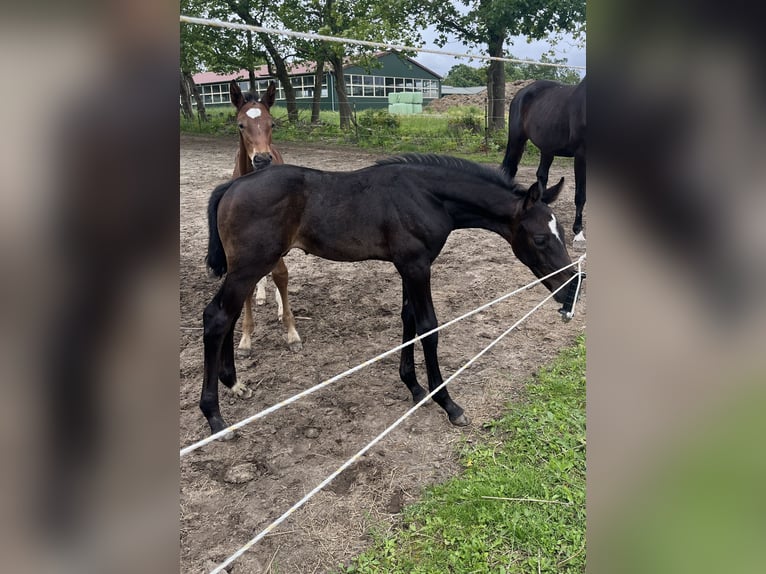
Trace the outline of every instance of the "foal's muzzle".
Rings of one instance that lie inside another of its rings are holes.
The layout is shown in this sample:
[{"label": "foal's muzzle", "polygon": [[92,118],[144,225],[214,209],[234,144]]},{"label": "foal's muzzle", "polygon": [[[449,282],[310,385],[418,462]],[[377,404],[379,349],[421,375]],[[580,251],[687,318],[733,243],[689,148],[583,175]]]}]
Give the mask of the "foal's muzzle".
[{"label": "foal's muzzle", "polygon": [[259,153],[254,155],[252,161],[253,169],[257,171],[271,164],[273,158],[271,154],[267,152]]},{"label": "foal's muzzle", "polygon": [[558,301],[563,303],[563,305],[559,312],[562,316],[562,320],[566,322],[570,321],[574,315],[573,309],[577,299],[582,290],[582,283],[586,277],[586,273],[580,272],[581,273],[576,273],[574,279],[570,282],[563,301]]}]

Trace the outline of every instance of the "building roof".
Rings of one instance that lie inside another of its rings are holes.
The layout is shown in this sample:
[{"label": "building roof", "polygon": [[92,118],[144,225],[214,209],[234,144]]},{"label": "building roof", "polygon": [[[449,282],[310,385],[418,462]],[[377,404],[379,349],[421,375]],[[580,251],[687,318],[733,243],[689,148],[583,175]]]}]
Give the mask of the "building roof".
[{"label": "building roof", "polygon": [[[249,76],[248,70],[243,69],[239,71],[226,74],[222,74],[208,71],[195,74],[193,76],[194,83],[198,85],[216,83],[221,83],[228,82],[232,80],[247,80]],[[296,63],[287,65],[289,75],[306,75],[315,73],[315,63]],[[391,53],[395,53],[400,57],[415,65],[436,77],[441,78],[441,76],[430,70],[413,59],[394,51],[384,51],[374,54],[374,57],[379,58]],[[264,64],[254,69],[256,79],[264,79],[274,77],[269,73],[268,66]],[[345,68],[357,65],[357,64],[349,60],[344,65]]]}]

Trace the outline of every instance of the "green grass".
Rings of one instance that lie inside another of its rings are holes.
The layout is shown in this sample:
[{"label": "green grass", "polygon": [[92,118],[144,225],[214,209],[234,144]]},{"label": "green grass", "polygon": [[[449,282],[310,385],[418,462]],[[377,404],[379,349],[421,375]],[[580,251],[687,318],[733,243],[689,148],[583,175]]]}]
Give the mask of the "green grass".
[{"label": "green grass", "polygon": [[[444,153],[484,163],[499,164],[502,160],[508,135],[504,132],[484,137],[484,111],[474,107],[453,108],[446,114],[424,113],[394,117],[395,127],[391,127],[391,117],[385,112],[356,112],[358,126],[346,131],[339,129],[339,112],[325,111],[320,112],[320,124],[310,125],[310,113],[306,110],[300,110],[298,124],[289,124],[285,107],[275,106],[271,111],[277,125],[273,136],[276,144],[282,141],[330,144],[337,146],[351,146],[375,152],[391,153],[418,152]],[[181,131],[235,137],[237,132],[234,122],[233,109],[229,106],[218,106],[207,110],[211,121],[203,122],[181,118]],[[539,151],[529,141],[520,165],[535,166],[539,163]],[[366,117],[372,114],[375,119],[366,123]],[[556,161],[572,161],[567,158],[560,158]]]},{"label": "green grass", "polygon": [[[543,573],[582,573],[585,569],[585,339],[581,336],[572,348],[567,349],[551,366],[544,368],[528,383],[526,400],[520,404],[510,404],[506,416],[489,425],[490,437],[479,446],[464,446],[461,455],[464,473],[444,484],[427,489],[422,501],[404,510],[401,526],[386,536],[375,535],[372,548],[341,568],[340,572],[359,574],[378,573],[396,574]],[[519,501],[490,499],[484,497],[528,499]]]}]

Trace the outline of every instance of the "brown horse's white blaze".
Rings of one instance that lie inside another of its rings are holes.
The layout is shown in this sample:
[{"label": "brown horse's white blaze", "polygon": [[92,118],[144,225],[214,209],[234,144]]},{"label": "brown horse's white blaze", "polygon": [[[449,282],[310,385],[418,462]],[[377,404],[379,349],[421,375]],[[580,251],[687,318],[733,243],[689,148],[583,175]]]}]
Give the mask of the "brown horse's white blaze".
[{"label": "brown horse's white blaze", "polygon": [[[237,122],[239,130],[239,145],[233,174],[235,178],[272,164],[284,164],[282,156],[272,145],[272,132],[274,123],[269,111],[276,98],[276,85],[272,81],[264,95],[259,99],[250,94],[244,95],[235,80],[230,85],[230,96],[232,104],[237,108]],[[288,297],[288,270],[281,257],[270,274],[277,288],[275,295],[278,308],[278,318],[287,329],[287,343],[291,350],[298,351],[302,348],[302,342],[296,328]],[[244,313],[242,325],[242,336],[238,346],[239,353],[248,354],[252,351],[252,335],[254,328],[251,291],[244,304]],[[256,305],[264,305],[266,300],[265,276],[256,284]],[[246,396],[238,391],[237,396]]]}]

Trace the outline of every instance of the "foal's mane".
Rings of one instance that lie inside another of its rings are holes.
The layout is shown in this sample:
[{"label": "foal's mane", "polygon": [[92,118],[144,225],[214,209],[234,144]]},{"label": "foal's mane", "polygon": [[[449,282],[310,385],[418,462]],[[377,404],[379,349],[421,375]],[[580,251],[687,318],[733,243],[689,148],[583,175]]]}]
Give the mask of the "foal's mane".
[{"label": "foal's mane", "polygon": [[407,164],[415,164],[435,166],[451,169],[455,169],[467,174],[476,176],[490,183],[504,187],[516,192],[518,187],[514,180],[510,178],[502,171],[467,160],[446,155],[411,153],[401,154],[401,155],[384,158],[376,161],[376,165]]}]

